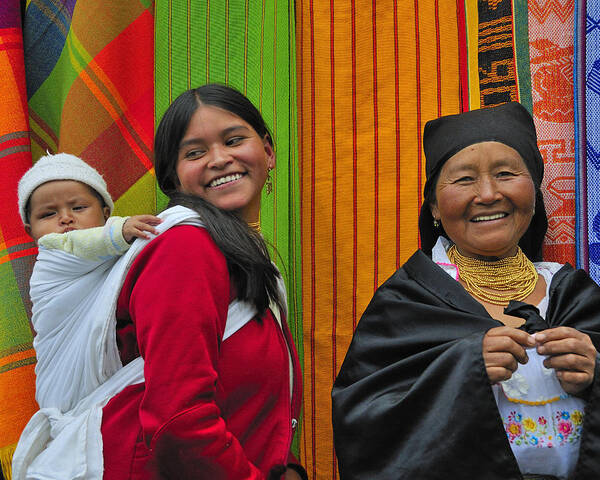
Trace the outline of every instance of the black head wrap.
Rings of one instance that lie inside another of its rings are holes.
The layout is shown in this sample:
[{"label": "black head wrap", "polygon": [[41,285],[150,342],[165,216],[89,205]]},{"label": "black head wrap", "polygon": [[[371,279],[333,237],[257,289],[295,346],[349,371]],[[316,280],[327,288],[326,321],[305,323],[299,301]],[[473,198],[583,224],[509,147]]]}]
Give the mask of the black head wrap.
[{"label": "black head wrap", "polygon": [[496,141],[511,147],[520,154],[532,177],[536,191],[535,212],[528,229],[521,239],[519,244],[526,255],[533,261],[540,261],[542,244],[547,228],[547,218],[540,186],[543,178],[544,163],[537,145],[537,138],[534,123],[530,114],[520,103],[511,102],[496,107],[474,110],[459,114],[446,116],[427,122],[424,129],[423,142],[426,159],[426,172],[427,180],[424,187],[424,199],[419,218],[419,227],[422,250],[429,255],[439,236],[445,233],[442,227],[434,228],[429,202],[433,196],[441,168],[449,158],[463,149],[474,144],[489,141]]}]

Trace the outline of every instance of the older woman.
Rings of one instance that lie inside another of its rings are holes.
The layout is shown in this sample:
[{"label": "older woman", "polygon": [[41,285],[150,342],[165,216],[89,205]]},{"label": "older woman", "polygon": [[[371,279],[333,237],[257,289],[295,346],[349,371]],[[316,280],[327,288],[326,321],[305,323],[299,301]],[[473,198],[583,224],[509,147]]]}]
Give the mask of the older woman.
[{"label": "older woman", "polygon": [[582,271],[541,260],[541,244],[548,225],[541,192],[543,165],[531,116],[519,103],[510,103],[503,106],[443,117],[427,123],[424,134],[427,178],[419,224],[422,248],[379,288],[360,321],[332,392],[334,437],[341,479],[529,479],[596,479],[600,470],[600,437],[599,382],[594,379],[600,343],[600,288]]}]

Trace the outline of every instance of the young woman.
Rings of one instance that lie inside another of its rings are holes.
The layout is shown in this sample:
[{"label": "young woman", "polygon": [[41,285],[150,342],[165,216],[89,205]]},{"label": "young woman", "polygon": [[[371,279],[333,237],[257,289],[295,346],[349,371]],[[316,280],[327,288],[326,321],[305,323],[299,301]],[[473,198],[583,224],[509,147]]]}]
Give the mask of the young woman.
[{"label": "young woman", "polygon": [[[298,359],[285,316],[285,293],[279,273],[270,260],[265,244],[257,229],[262,189],[275,162],[274,143],[258,110],[242,94],[229,87],[214,84],[187,91],[175,100],[161,120],[155,139],[156,174],[159,186],[171,199],[170,206],[181,205],[195,210],[204,226],[181,225],[173,227],[149,244],[136,258],[123,285],[117,307],[122,363],[140,355],[144,358],[145,383],[126,388],[104,407],[102,431],[104,445],[105,479],[142,478],[146,477],[232,479],[301,478],[303,472],[290,455],[291,441],[298,419],[301,391],[301,376]],[[256,314],[236,325],[231,324],[232,301],[236,299],[252,306]]]}]

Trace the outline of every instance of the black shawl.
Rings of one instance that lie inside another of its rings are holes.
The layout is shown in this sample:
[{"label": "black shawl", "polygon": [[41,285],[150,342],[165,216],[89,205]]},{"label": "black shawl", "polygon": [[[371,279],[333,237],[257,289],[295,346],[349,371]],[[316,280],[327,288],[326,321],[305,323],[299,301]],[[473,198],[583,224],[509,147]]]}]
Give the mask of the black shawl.
[{"label": "black shawl", "polygon": [[[399,270],[378,289],[360,321],[332,391],[334,439],[341,479],[405,479],[418,480],[477,479],[493,480],[522,479],[519,469],[511,450],[486,372],[482,354],[482,340],[487,330],[501,325],[455,281],[422,252],[418,250]],[[588,334],[596,347],[600,349],[600,289],[585,272],[566,265],[553,277],[545,327],[570,326]],[[598,479],[600,474],[600,385],[597,374],[587,398],[579,458],[574,480]]]}]

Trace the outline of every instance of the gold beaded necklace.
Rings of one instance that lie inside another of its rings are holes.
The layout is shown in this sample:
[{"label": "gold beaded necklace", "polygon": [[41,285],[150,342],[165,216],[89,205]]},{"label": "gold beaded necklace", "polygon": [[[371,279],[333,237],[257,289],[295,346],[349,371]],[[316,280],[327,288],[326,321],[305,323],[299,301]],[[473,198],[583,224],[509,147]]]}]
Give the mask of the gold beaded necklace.
[{"label": "gold beaded necklace", "polygon": [[478,299],[486,301],[492,304],[506,306],[510,300],[523,300],[532,293],[536,286],[538,275],[534,265],[526,256],[519,247],[515,256],[503,258],[497,261],[486,261],[464,256],[459,252],[454,244],[447,252],[449,260],[457,266],[460,279],[464,282],[466,290]]},{"label": "gold beaded necklace", "polygon": [[258,221],[254,222],[248,222],[248,226],[252,228],[258,232],[259,233],[261,233],[261,229],[260,222]]}]

